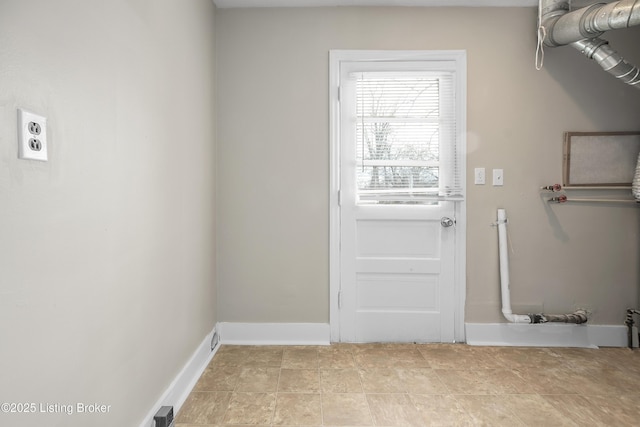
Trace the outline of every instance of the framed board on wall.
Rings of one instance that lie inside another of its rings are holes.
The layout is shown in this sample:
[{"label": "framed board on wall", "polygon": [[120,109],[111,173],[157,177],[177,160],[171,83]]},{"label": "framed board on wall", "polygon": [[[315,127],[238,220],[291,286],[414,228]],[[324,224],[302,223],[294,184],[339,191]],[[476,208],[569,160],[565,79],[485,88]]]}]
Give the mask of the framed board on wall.
[{"label": "framed board on wall", "polygon": [[586,132],[565,132],[563,156],[563,186],[568,187],[590,186],[625,187],[631,187],[640,150],[640,131],[638,132],[606,132],[602,133]]}]

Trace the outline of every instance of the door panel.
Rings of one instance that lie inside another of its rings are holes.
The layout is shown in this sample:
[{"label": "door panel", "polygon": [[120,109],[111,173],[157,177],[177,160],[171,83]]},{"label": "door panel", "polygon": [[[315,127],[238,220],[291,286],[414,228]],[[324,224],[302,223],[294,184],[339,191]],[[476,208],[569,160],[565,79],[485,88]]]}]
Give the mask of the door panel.
[{"label": "door panel", "polygon": [[[438,142],[442,133],[431,112],[424,118],[418,117],[404,97],[397,108],[387,108],[382,114],[371,99],[359,101],[355,85],[367,77],[355,75],[347,66],[341,73],[340,170],[340,341],[352,342],[452,342],[454,338],[454,280],[455,226],[445,227],[440,224],[443,217],[455,219],[455,202],[437,196],[446,188],[447,163],[441,160],[448,149]],[[395,70],[389,83],[373,95],[375,101],[382,99],[390,105],[383,92],[388,88],[405,87],[402,73]],[[417,90],[405,90],[415,100],[433,86],[422,88],[416,83]],[[387,73],[382,72],[372,78],[362,96],[370,96],[368,90],[376,79],[386,82]],[[424,129],[413,125],[418,122],[425,123]],[[406,78],[416,76],[415,68]]]},{"label": "door panel", "polygon": [[[371,274],[357,274],[358,300],[358,310],[362,311],[366,310],[391,311],[399,310],[416,311],[427,311],[434,312],[438,307],[438,275],[416,274],[371,273]],[[389,294],[388,289],[394,289],[393,293]]]},{"label": "door panel", "polygon": [[356,224],[357,244],[357,257],[412,257],[423,257],[432,256],[438,252],[439,242],[435,239],[439,233],[439,224],[423,220],[410,220],[388,219],[386,220],[358,220]]},{"label": "door panel", "polygon": [[354,323],[340,328],[344,341],[363,342],[453,342],[454,325],[453,316],[453,227],[445,228],[440,225],[441,216],[453,216],[453,202],[440,202],[436,205],[391,207],[379,206],[342,206],[342,284],[344,321]]}]

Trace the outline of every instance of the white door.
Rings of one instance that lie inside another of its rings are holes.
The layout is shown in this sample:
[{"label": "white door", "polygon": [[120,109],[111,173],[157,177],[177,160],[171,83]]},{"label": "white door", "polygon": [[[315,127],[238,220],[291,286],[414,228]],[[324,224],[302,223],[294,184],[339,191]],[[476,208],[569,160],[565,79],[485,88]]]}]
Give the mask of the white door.
[{"label": "white door", "polygon": [[453,166],[444,160],[451,156],[444,143],[451,140],[447,126],[441,118],[449,107],[442,101],[447,83],[441,79],[442,74],[428,69],[421,63],[409,64],[382,64],[363,63],[342,64],[340,72],[340,202],[340,263],[339,324],[340,342],[453,342],[455,335],[455,305],[454,292],[455,268],[456,198],[443,195],[443,187],[449,185],[446,168]]}]

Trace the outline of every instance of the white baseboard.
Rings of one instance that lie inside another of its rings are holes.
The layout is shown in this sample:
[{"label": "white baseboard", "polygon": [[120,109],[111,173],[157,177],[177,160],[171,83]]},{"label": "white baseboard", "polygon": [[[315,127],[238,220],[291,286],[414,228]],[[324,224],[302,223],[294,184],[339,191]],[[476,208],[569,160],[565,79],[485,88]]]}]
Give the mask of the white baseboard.
[{"label": "white baseboard", "polygon": [[466,341],[468,345],[502,346],[560,347],[581,347],[586,348],[609,347],[627,347],[627,328],[622,325],[586,325],[564,324],[523,324],[501,323],[465,323]]},{"label": "white baseboard", "polygon": [[222,344],[245,345],[330,345],[330,325],[322,323],[248,323],[222,322],[217,325],[220,336],[220,341]]},{"label": "white baseboard", "polygon": [[175,417],[189,394],[217,351],[220,346],[219,342],[212,351],[211,345],[213,334],[219,330],[217,324],[212,331],[206,336],[180,372],[174,379],[149,412],[140,425],[140,427],[153,427],[155,423],[153,417],[162,406],[173,406]]}]

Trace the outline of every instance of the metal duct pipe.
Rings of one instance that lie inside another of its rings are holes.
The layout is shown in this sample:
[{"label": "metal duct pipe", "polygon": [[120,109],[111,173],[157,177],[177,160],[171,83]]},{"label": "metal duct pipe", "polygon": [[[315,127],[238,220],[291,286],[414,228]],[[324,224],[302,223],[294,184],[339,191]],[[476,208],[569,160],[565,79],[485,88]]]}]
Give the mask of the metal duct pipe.
[{"label": "metal duct pipe", "polygon": [[640,0],[622,0],[610,3],[598,3],[570,12],[568,0],[542,0],[542,20],[541,25],[545,27],[547,36],[543,42],[548,46],[553,47],[565,45],[584,39],[596,37],[609,30],[628,28],[633,26],[640,25]]},{"label": "metal duct pipe", "polygon": [[640,89],[640,68],[626,62],[620,54],[610,47],[607,41],[599,38],[591,38],[572,43],[571,46],[575,48],[589,58],[594,60],[606,71],[618,79],[628,84]]},{"label": "metal duct pipe", "polygon": [[634,177],[632,181],[632,194],[637,201],[640,202],[640,152],[637,159],[637,161],[634,176]]},{"label": "metal duct pipe", "polygon": [[539,49],[543,44],[551,47],[555,47],[569,44],[583,53],[587,57],[596,61],[602,68],[622,81],[628,84],[640,89],[640,69],[624,60],[605,40],[598,38],[605,31],[627,28],[640,25],[640,0],[622,0],[609,3],[598,3],[570,12],[569,0],[540,0],[539,21]]}]

